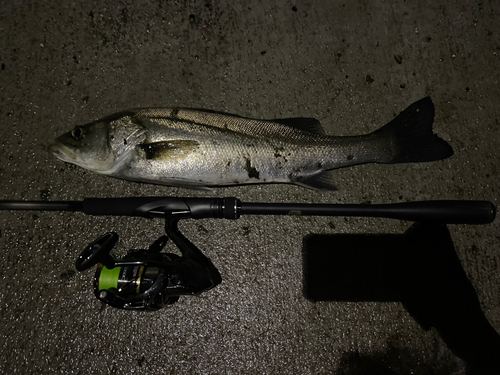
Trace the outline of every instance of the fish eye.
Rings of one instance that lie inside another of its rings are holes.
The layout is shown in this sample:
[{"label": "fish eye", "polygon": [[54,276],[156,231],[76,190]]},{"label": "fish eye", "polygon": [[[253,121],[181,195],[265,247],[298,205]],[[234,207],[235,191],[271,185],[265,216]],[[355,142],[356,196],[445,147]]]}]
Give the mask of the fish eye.
[{"label": "fish eye", "polygon": [[81,127],[76,127],[71,133],[71,135],[74,139],[78,141],[82,139],[84,135],[84,132]]}]

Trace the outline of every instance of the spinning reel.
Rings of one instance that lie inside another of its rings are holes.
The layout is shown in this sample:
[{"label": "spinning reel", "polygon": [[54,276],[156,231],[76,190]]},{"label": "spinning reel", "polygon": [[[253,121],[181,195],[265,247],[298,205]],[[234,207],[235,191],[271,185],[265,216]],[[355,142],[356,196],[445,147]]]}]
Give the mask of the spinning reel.
[{"label": "spinning reel", "polygon": [[[110,252],[118,241],[118,235],[113,232],[103,235],[88,245],[76,260],[76,267],[78,271],[83,271],[97,265],[94,282],[94,292],[97,299],[113,307],[128,310],[134,310],[153,311],[177,302],[180,295],[196,295],[214,287],[222,281],[221,275],[209,259],[178,230],[177,220],[166,220],[165,227],[166,235],[161,236],[146,250],[130,250],[123,259],[117,259],[111,256]],[[177,254],[161,252],[170,238],[183,254],[180,258]]]}]

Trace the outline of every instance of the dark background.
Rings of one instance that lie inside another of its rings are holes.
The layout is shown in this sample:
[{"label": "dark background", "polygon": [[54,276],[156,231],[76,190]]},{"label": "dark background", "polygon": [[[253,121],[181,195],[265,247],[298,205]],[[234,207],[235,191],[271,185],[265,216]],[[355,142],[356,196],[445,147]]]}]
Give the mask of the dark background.
[{"label": "dark background", "polygon": [[[245,201],[320,203],[385,203],[432,199],[487,199],[498,205],[499,180],[500,16],[500,3],[495,1],[330,1],[99,1],[72,2],[0,0],[0,125],[2,130],[0,160],[0,199],[75,200],[91,197],[166,195],[195,196],[235,196]],[[302,240],[307,234],[362,233],[402,234],[412,223],[382,219],[281,217],[244,217],[237,221],[215,220],[182,222],[182,231],[210,257],[222,274],[223,284],[199,297],[183,298],[173,307],[148,315],[104,308],[92,293],[93,271],[77,273],[73,262],[86,244],[111,229],[121,234],[117,253],[146,246],[162,233],[162,223],[156,220],[90,217],[74,213],[0,212],[0,373],[252,374],[311,374],[356,373],[357,363],[402,374],[464,374],[467,365],[448,348],[435,328],[424,331],[400,302],[309,301],[303,296]],[[314,192],[299,187],[279,185],[220,188],[214,194],[113,180],[60,162],[47,152],[47,145],[62,132],[125,108],[147,106],[182,106],[218,110],[255,118],[312,117],[319,118],[328,134],[347,135],[372,132],[417,99],[430,95],[436,106],[435,131],[452,145],[456,154],[447,160],[423,164],[358,166],[337,171],[337,192]],[[458,258],[475,291],[484,315],[496,330],[500,330],[500,234],[498,221],[486,226],[453,225],[449,227]]]}]

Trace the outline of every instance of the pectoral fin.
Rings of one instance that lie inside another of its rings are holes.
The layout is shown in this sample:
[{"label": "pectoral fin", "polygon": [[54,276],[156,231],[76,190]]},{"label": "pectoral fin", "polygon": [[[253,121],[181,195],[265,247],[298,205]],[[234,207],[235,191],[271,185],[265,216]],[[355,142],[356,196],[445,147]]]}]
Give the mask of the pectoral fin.
[{"label": "pectoral fin", "polygon": [[199,144],[199,142],[194,140],[167,140],[165,141],[141,144],[138,146],[144,153],[146,159],[151,160],[169,160],[173,158],[181,158],[185,157],[194,152]]}]

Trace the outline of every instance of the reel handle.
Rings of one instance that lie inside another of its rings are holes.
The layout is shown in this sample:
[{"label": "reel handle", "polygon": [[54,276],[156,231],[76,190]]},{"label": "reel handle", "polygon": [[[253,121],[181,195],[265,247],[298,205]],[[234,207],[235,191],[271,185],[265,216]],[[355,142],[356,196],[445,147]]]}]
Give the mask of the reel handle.
[{"label": "reel handle", "polygon": [[115,232],[110,232],[100,237],[91,243],[85,248],[76,261],[75,266],[77,270],[81,272],[92,267],[97,264],[100,263],[104,264],[107,268],[112,268],[115,266],[115,262],[109,253],[115,245],[119,237]]}]

